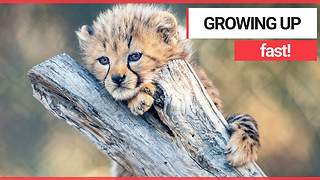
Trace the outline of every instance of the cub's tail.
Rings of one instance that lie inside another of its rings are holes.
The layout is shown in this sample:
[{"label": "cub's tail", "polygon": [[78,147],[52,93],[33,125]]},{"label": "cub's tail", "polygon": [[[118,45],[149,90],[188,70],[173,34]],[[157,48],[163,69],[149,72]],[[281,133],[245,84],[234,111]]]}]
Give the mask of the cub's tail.
[{"label": "cub's tail", "polygon": [[233,115],[227,118],[228,126],[227,130],[228,130],[231,136],[226,148],[227,160],[230,165],[240,167],[238,166],[243,166],[247,164],[252,161],[257,159],[257,153],[260,147],[258,128],[256,121],[249,115],[243,114],[239,114],[237,115]]}]

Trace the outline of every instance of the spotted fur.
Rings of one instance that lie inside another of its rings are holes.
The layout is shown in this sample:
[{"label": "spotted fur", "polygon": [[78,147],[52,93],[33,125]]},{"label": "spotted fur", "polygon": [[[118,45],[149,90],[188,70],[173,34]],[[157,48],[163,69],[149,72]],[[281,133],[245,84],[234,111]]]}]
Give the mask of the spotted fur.
[{"label": "spotted fur", "polygon": [[[156,89],[153,83],[153,79],[162,67],[172,60],[181,59],[187,60],[193,67],[213,101],[219,110],[222,111],[222,107],[219,92],[203,71],[192,62],[191,58],[192,52],[190,43],[185,37],[184,29],[178,26],[176,18],[169,12],[159,7],[148,5],[119,5],[100,14],[92,26],[84,25],[77,33],[80,45],[88,70],[94,74],[116,100],[124,100],[128,101],[128,106],[132,113],[136,115],[142,114],[148,110],[152,105],[154,100],[153,96]],[[229,126],[229,130],[231,133],[231,138],[227,146],[227,159],[231,165],[238,166],[242,166],[257,158],[257,151],[260,146],[257,126],[253,118],[248,115],[236,115],[228,118]]]},{"label": "spotted fur", "polygon": [[258,126],[256,122],[250,115],[242,114],[237,114],[239,115],[234,115],[227,118],[227,121],[229,125],[227,129],[232,136],[231,137],[227,145],[226,151],[227,155],[227,159],[230,165],[237,166],[242,166],[247,164],[253,160],[257,159],[257,153],[260,147],[259,135],[258,130]]}]

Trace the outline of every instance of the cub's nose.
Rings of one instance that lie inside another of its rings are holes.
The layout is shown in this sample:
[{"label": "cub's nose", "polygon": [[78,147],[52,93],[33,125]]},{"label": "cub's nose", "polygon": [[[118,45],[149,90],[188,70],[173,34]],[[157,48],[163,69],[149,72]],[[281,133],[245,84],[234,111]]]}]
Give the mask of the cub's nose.
[{"label": "cub's nose", "polygon": [[124,75],[120,74],[113,74],[111,77],[112,81],[117,84],[120,85],[124,80],[126,76],[127,75],[122,74]]}]

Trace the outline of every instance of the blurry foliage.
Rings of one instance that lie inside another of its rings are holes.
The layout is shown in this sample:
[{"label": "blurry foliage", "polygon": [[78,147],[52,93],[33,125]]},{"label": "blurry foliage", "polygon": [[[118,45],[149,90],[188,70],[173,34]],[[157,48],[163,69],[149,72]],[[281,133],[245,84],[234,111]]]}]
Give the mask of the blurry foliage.
[{"label": "blurry foliage", "polygon": [[[48,111],[32,95],[32,90],[27,75],[29,69],[53,56],[63,53],[68,54],[82,64],[75,31],[84,24],[91,25],[96,16],[102,11],[112,6],[112,4],[16,4],[0,4],[0,11],[0,140],[0,176],[110,176],[110,159],[94,147],[90,142],[74,129],[55,117]],[[257,119],[260,128],[262,148],[257,162],[268,176],[320,176],[320,65],[319,61],[315,62],[234,62],[233,57],[233,40],[193,40],[195,53],[194,58],[206,71],[209,76],[220,90],[226,114],[241,113],[248,113]],[[165,4],[177,17],[181,24],[185,24],[185,7],[319,7],[314,4],[180,4]]]}]

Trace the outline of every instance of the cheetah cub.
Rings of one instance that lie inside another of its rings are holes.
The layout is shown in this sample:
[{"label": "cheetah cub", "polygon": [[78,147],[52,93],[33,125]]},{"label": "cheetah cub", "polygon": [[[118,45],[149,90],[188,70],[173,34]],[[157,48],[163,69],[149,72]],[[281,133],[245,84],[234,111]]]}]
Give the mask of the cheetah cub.
[{"label": "cheetah cub", "polygon": [[[222,107],[218,91],[207,77],[204,72],[193,63],[191,59],[192,50],[189,42],[184,36],[184,29],[178,26],[177,21],[174,15],[158,7],[147,5],[134,5],[133,4],[116,6],[112,9],[100,14],[92,26],[84,25],[80,30],[76,32],[80,43],[80,47],[84,55],[85,62],[89,71],[93,73],[96,77],[116,100],[124,100],[128,101],[128,107],[134,115],[140,115],[147,111],[152,105],[154,100],[153,96],[156,90],[153,80],[155,76],[163,66],[172,60],[181,59],[187,60],[193,67],[209,94],[212,100],[220,111],[222,111]],[[227,120],[229,124],[228,129],[231,135],[231,138],[227,145],[226,151],[228,163],[234,166],[242,166],[247,164],[257,158],[257,152],[260,147],[258,129],[256,122],[250,115],[232,115]]]}]

